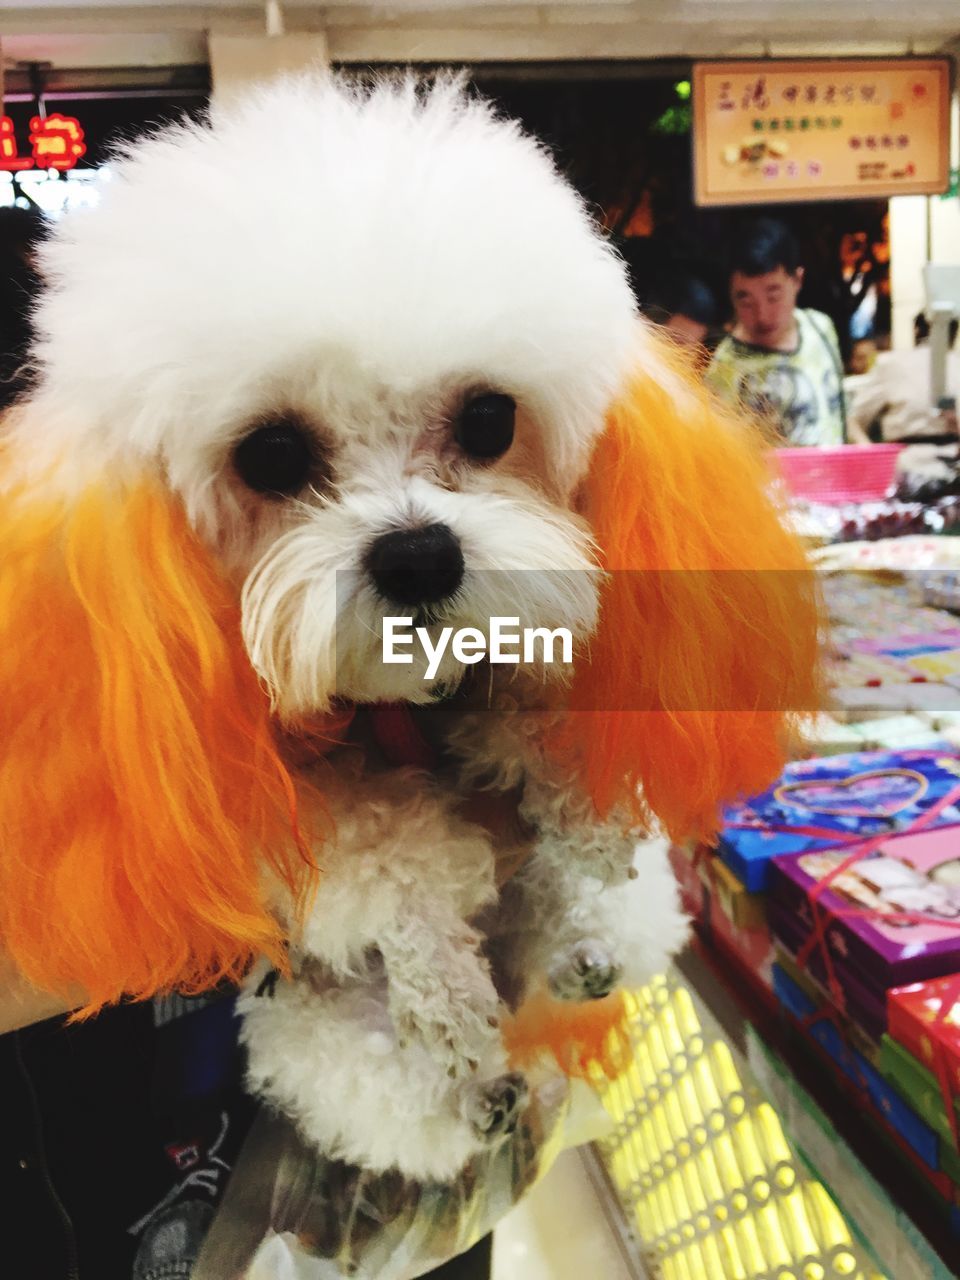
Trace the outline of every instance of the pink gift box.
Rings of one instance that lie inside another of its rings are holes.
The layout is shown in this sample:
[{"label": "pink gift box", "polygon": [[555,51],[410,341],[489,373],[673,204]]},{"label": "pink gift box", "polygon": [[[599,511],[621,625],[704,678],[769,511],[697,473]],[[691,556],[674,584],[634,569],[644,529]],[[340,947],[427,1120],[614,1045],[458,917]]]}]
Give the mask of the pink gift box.
[{"label": "pink gift box", "polygon": [[[856,845],[776,857],[771,866],[770,892],[774,900],[793,917],[804,939],[813,931],[817,911],[827,920],[823,935],[830,954],[880,995],[890,987],[960,971],[960,827],[953,826],[890,837],[872,852],[835,876],[818,892],[815,887],[856,851]],[[909,916],[926,916],[926,920],[911,923]]]}]

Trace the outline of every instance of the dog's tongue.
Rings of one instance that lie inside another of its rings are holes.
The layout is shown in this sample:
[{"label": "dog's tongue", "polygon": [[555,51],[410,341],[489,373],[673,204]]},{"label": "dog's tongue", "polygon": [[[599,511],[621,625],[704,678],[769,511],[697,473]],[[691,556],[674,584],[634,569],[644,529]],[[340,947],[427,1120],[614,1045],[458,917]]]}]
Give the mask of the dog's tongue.
[{"label": "dog's tongue", "polygon": [[388,764],[412,766],[430,770],[435,768],[437,761],[436,753],[415,722],[410,705],[405,703],[376,703],[368,708],[374,736]]}]

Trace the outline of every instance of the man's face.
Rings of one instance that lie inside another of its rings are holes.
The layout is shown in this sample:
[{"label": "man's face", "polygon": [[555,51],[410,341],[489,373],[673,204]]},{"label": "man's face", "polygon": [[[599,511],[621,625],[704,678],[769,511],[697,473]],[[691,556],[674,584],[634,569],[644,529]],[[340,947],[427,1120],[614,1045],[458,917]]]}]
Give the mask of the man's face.
[{"label": "man's face", "polygon": [[747,276],[735,271],[731,278],[731,297],[738,325],[747,341],[759,346],[775,349],[787,346],[792,336],[795,304],[803,281],[803,268],[791,274],[780,265],[775,270],[759,276]]},{"label": "man's face", "polygon": [[708,331],[708,327],[692,318],[678,312],[670,316],[665,323],[664,327],[674,340],[685,346],[696,347],[705,341]]}]

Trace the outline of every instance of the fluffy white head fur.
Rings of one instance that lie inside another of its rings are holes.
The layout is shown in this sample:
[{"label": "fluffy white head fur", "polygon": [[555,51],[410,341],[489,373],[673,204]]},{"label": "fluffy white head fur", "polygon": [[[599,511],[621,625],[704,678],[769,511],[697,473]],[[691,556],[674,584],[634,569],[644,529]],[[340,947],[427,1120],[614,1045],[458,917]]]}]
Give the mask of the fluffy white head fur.
[{"label": "fluffy white head fur", "polygon": [[[386,611],[361,567],[372,539],[388,530],[438,522],[449,526],[462,543],[467,576],[442,621],[458,627],[520,613],[530,625],[592,630],[596,606],[591,539],[570,507],[592,443],[636,350],[637,320],[622,265],[598,234],[581,202],[538,144],[449,79],[426,91],[411,80],[386,82],[367,92],[324,78],[303,78],[268,89],[205,126],[179,126],[136,148],[119,162],[99,208],[66,217],[42,259],[52,286],[38,313],[40,385],[33,402],[30,455],[45,471],[69,457],[62,483],[80,487],[94,476],[154,468],[183,500],[190,518],[243,590],[245,633],[252,660],[287,715],[323,709],[334,690],[361,698],[429,697],[418,667],[382,667],[377,622]],[[293,416],[323,459],[323,476],[284,501],[252,492],[236,472],[235,449],[256,427]],[[457,451],[451,425],[466,394],[476,390],[508,393],[517,403],[516,438],[503,458],[480,466]],[[250,176],[269,158],[269,180]],[[457,672],[444,668],[437,679],[448,686]]]}]

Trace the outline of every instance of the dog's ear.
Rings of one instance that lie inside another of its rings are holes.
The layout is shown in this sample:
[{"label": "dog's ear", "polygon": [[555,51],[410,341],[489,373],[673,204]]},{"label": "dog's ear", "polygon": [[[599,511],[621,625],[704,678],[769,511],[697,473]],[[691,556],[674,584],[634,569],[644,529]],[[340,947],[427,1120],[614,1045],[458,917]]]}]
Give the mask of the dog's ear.
[{"label": "dog's ear", "polygon": [[268,704],[242,648],[236,601],[175,501],[157,485],[105,483],[68,500],[52,500],[21,492],[6,493],[0,515],[0,941],[28,980],[57,993],[79,983],[91,1010],[126,995],[141,998],[166,989],[194,992],[239,976],[255,954],[266,953],[274,964],[285,965],[280,929],[266,908],[266,874],[302,889],[311,876],[297,830],[294,789],[272,741]]},{"label": "dog's ear", "polygon": [[601,811],[624,801],[644,820],[656,816],[674,837],[713,835],[722,803],[764,788],[782,765],[786,727],[796,713],[810,713],[821,701],[819,666],[819,611],[815,577],[797,540],[786,530],[770,493],[771,474],[760,437],[752,426],[720,409],[657,338],[648,337],[642,364],[612,409],[596,448],[582,496],[583,511],[592,526],[608,576],[603,590],[599,630],[573,678],[571,722],[590,792]]}]

